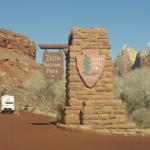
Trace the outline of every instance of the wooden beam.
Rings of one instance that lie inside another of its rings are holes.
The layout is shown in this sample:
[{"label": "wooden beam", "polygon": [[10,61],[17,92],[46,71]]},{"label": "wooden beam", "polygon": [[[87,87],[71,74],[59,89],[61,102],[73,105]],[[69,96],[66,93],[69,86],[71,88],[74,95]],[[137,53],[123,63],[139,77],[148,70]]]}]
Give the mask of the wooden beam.
[{"label": "wooden beam", "polygon": [[68,49],[69,45],[68,47],[68,44],[41,44],[38,46],[42,49]]}]

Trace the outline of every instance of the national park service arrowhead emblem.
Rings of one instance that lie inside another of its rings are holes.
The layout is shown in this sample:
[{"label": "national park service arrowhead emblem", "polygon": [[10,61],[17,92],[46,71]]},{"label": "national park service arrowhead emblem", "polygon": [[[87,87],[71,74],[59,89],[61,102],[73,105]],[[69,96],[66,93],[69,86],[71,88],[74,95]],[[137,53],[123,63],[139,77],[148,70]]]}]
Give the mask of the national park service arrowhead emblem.
[{"label": "national park service arrowhead emblem", "polygon": [[99,79],[104,69],[105,63],[105,56],[100,54],[99,55],[99,50],[97,49],[84,49],[82,53],[76,57],[77,65],[78,70],[80,75],[84,82],[85,82],[86,86],[90,88],[94,86]]}]

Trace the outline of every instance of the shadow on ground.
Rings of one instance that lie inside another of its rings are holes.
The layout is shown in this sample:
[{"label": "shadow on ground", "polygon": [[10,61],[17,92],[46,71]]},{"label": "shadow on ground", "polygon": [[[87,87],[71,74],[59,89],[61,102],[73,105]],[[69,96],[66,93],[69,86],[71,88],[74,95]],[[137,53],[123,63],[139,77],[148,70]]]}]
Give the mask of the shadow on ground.
[{"label": "shadow on ground", "polygon": [[56,125],[58,123],[55,121],[46,123],[42,122],[41,123],[39,122],[34,123],[36,122],[33,123],[29,123],[29,124],[37,126],[35,125],[39,126],[37,125],[41,126],[39,125]]}]

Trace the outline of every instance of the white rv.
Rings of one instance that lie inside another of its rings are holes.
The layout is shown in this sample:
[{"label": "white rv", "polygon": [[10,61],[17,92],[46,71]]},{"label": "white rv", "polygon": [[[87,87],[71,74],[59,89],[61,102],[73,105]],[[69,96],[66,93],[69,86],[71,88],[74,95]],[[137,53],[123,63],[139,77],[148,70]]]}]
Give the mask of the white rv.
[{"label": "white rv", "polygon": [[14,96],[7,95],[3,95],[1,98],[1,111],[2,113],[6,112],[10,112],[13,113],[15,109],[14,102]]}]

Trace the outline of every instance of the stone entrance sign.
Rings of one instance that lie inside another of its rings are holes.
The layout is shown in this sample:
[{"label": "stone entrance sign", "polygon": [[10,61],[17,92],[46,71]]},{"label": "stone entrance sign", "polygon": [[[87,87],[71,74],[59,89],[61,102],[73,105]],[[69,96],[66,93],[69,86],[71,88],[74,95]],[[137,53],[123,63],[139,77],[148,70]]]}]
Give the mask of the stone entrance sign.
[{"label": "stone entrance sign", "polygon": [[62,76],[64,72],[63,69],[64,71],[63,62],[63,54],[60,52],[44,52],[43,57],[44,73],[47,78],[55,79],[58,78],[62,77]]},{"label": "stone entrance sign", "polygon": [[126,116],[125,106],[120,99],[114,99],[113,94],[113,85],[112,64],[112,60],[109,53],[110,45],[108,40],[107,33],[104,29],[98,28],[83,29],[81,28],[76,28],[71,31],[69,39],[69,46],[67,56],[67,71],[66,75],[67,83],[66,82],[67,100],[66,105],[64,111],[63,122],[59,126],[63,128],[70,128],[79,129],[86,128],[99,130],[99,132],[106,133],[111,134],[109,133],[130,134],[135,133],[135,126],[133,123],[129,123]]},{"label": "stone entrance sign", "polygon": [[[100,77],[101,76],[104,69],[105,61],[105,57],[104,55],[100,55],[100,51],[98,49],[92,50],[94,49],[86,49],[79,55],[77,55],[76,59],[77,63],[77,67],[80,75],[83,80],[87,86],[91,88],[92,87],[93,87]],[[93,52],[94,50],[94,54]]]}]

